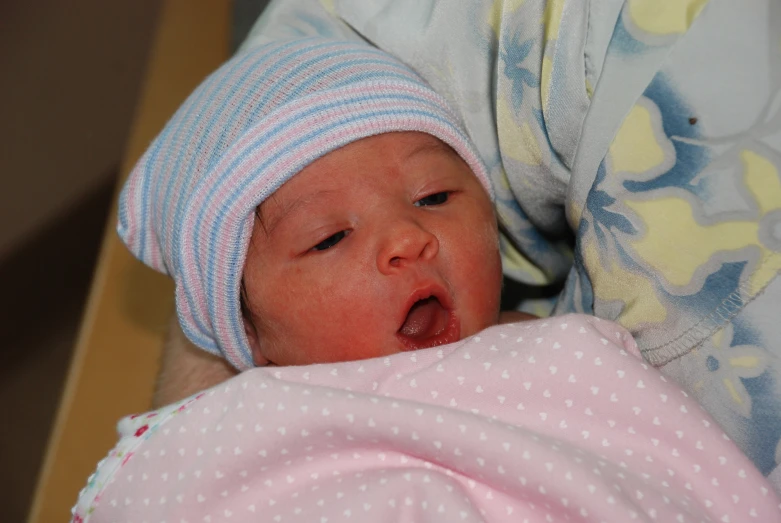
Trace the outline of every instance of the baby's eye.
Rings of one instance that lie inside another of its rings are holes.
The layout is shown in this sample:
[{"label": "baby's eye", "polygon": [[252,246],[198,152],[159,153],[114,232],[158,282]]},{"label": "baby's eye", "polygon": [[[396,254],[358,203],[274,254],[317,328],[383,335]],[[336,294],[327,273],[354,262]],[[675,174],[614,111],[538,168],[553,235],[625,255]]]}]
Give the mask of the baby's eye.
[{"label": "baby's eye", "polygon": [[319,251],[323,251],[329,249],[339,243],[342,239],[346,237],[346,231],[341,231],[331,236],[330,236],[313,247],[314,250]]},{"label": "baby's eye", "polygon": [[444,191],[429,195],[415,202],[415,205],[420,207],[444,204],[448,200],[449,196],[449,192]]}]

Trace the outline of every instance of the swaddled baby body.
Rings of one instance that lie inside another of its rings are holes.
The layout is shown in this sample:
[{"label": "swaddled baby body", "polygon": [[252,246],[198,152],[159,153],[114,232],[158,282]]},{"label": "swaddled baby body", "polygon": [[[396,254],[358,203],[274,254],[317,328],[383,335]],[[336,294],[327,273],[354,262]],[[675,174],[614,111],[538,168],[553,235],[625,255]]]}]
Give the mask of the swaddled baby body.
[{"label": "swaddled baby body", "polygon": [[580,314],[495,327],[453,344],[353,362],[253,369],[184,402],[120,422],[121,441],[99,468],[76,506],[76,521],[403,521],[519,521],[542,522],[587,521],[780,521],[779,500],[770,485],[695,401],[641,360],[631,335],[614,323]]}]

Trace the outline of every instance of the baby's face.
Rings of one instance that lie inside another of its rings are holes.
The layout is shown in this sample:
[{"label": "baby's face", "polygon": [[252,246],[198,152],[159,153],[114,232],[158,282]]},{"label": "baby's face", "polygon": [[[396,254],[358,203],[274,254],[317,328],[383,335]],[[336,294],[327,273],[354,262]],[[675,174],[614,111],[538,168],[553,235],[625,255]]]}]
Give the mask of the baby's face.
[{"label": "baby's face", "polygon": [[256,364],[292,365],[364,359],[451,343],[498,323],[501,277],[496,220],[489,197],[466,163],[450,148],[430,135],[413,132],[383,134],[357,141],[319,158],[291,179],[262,204],[254,226],[244,271],[245,296],[252,320],[246,325]]}]

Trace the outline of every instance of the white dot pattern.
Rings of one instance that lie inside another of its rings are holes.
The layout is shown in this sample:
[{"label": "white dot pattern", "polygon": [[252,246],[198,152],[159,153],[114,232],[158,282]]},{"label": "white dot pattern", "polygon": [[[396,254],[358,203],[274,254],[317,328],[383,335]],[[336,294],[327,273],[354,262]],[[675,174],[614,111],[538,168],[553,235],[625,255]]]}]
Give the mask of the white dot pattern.
[{"label": "white dot pattern", "polygon": [[120,422],[121,441],[91,479],[74,509],[74,522],[180,522],[273,521],[277,522],[410,521],[511,521],[546,522],[607,521],[760,522],[781,521],[779,499],[766,480],[691,398],[640,360],[634,341],[620,326],[588,316],[573,315],[493,328],[455,344],[381,359],[336,364],[252,370],[195,397],[153,413]]}]

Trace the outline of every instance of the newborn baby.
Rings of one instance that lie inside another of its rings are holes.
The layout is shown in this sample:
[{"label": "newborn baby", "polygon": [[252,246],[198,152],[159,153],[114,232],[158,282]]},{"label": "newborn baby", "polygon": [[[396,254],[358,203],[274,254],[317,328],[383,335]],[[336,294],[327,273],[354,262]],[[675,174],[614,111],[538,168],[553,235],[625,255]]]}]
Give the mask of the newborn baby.
[{"label": "newborn baby", "polygon": [[224,357],[238,370],[269,364],[283,365],[352,360],[452,343],[498,322],[502,278],[491,186],[484,167],[455,114],[412,70],[383,53],[364,44],[310,39],[267,45],[235,57],[204,82],[182,106],[133,171],[121,197],[119,234],[133,253],[148,265],[172,275],[176,284],[176,307],[183,332],[197,346]]}]

